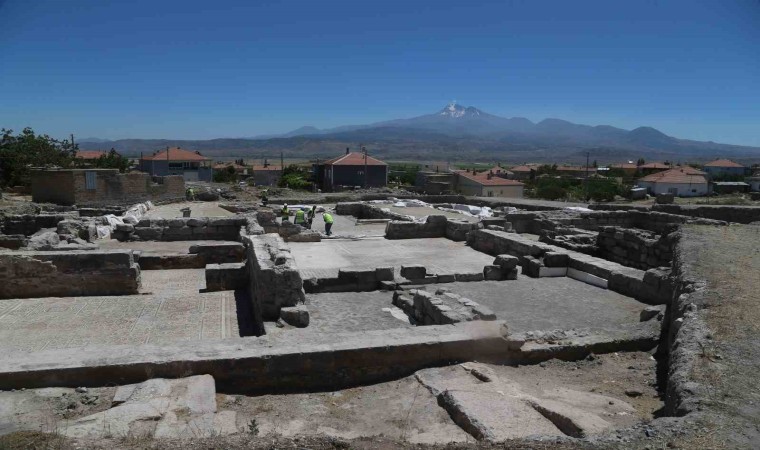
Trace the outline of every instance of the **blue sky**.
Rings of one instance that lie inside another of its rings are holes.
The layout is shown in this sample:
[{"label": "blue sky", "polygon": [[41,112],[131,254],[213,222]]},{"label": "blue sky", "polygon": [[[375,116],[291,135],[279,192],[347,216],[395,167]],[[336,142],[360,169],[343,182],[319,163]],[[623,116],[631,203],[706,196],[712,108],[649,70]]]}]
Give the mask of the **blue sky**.
[{"label": "blue sky", "polygon": [[408,117],[434,112],[453,99],[497,115],[527,117],[533,121],[554,117],[587,124],[610,124],[628,129],[647,124],[677,137],[760,146],[760,0],[558,1],[346,1],[138,0],[119,2],[96,0],[0,0],[0,127],[19,129],[25,126],[62,138],[72,132],[79,137],[196,139],[247,136],[288,131],[304,125],[326,127]]}]

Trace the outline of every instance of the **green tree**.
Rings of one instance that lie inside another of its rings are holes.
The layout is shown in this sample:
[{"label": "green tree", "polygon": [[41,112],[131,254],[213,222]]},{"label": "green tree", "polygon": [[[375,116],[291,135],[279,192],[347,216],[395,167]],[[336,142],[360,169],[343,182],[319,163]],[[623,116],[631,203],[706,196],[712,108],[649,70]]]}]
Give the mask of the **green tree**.
[{"label": "green tree", "polygon": [[283,170],[283,174],[278,184],[281,187],[287,187],[293,189],[310,190],[312,186],[312,182],[310,180],[310,171],[293,164],[288,166]]},{"label": "green tree", "polygon": [[118,169],[122,174],[131,168],[132,163],[129,159],[118,154],[114,148],[94,161],[94,166],[98,168],[109,168]]},{"label": "green tree", "polygon": [[237,176],[236,171],[234,166],[229,165],[224,168],[219,170],[214,169],[213,174],[213,181],[219,183],[231,183],[237,181]]},{"label": "green tree", "polygon": [[8,129],[0,130],[2,134],[0,141],[0,186],[14,186],[19,185],[28,186],[31,182],[30,174],[33,167],[72,167],[78,146],[67,140],[56,140],[47,135],[38,135],[30,128],[25,128],[20,134],[14,135],[12,130]]}]

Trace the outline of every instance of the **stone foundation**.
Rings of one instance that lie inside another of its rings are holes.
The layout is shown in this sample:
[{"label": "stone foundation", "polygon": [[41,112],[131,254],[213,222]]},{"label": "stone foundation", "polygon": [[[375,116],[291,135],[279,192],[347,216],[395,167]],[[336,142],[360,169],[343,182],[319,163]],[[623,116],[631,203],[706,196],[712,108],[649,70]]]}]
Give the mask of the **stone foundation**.
[{"label": "stone foundation", "polygon": [[125,238],[131,240],[137,238],[148,241],[173,241],[196,240],[230,240],[235,241],[239,240],[241,227],[245,227],[248,223],[245,217],[236,216],[230,217],[184,218],[162,219],[143,219],[131,228],[126,227]]},{"label": "stone foundation", "polygon": [[137,294],[140,286],[140,268],[134,260],[132,250],[116,250],[110,251],[31,252],[0,253],[0,298],[72,297],[77,296],[121,295]]},{"label": "stone foundation", "polygon": [[441,325],[478,320],[495,320],[496,316],[490,309],[471,300],[449,292],[444,289],[437,290],[435,294],[422,290],[415,289],[410,291],[395,291],[393,297],[393,304],[403,310],[417,325]]}]

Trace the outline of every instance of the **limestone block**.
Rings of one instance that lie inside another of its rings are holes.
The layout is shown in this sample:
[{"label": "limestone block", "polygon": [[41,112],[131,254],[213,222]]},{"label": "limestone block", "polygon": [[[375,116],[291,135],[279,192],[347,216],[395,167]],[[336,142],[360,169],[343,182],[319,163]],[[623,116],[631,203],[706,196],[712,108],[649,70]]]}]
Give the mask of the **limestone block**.
[{"label": "limestone block", "polygon": [[485,280],[491,280],[498,281],[503,279],[503,276],[501,267],[497,265],[488,265],[484,267],[483,275]]},{"label": "limestone block", "polygon": [[174,218],[176,219],[172,219],[168,220],[167,226],[170,228],[181,228],[186,226],[186,221],[180,218]]},{"label": "limestone block", "polygon": [[472,312],[475,316],[481,320],[485,320],[489,321],[496,320],[496,316],[494,312],[489,308],[483,305],[475,304],[475,306],[472,306]]},{"label": "limestone block", "polygon": [[501,255],[497,255],[495,259],[493,264],[500,266],[504,270],[510,270],[516,268],[519,262],[519,258],[506,254]]},{"label": "limestone block", "polygon": [[208,218],[191,218],[186,221],[186,225],[189,227],[204,227],[208,225]]},{"label": "limestone block", "polygon": [[640,321],[642,322],[650,320],[654,318],[663,313],[665,308],[664,305],[657,305],[655,306],[649,306],[644,309],[640,312]]},{"label": "limestone block", "polygon": [[484,280],[484,276],[483,272],[477,272],[473,273],[459,273],[455,274],[456,282],[465,282],[482,281]]},{"label": "limestone block", "polygon": [[543,262],[546,267],[567,267],[569,264],[569,255],[565,253],[555,252],[546,252],[543,258]]},{"label": "limestone block", "polygon": [[58,232],[41,230],[41,231],[35,234],[29,239],[28,248],[34,250],[50,250],[57,246],[60,242],[60,239],[57,233]]},{"label": "limestone block", "polygon": [[378,281],[393,281],[395,277],[395,271],[394,267],[390,266],[388,267],[380,267],[375,269],[375,276]]},{"label": "limestone block", "polygon": [[437,277],[438,279],[438,283],[452,283],[456,281],[456,275],[454,274],[438,274]]},{"label": "limestone block", "polygon": [[408,279],[421,279],[425,278],[426,274],[426,268],[421,265],[402,265],[400,272],[401,276]]},{"label": "limestone block", "polygon": [[139,236],[143,240],[153,240],[157,241],[162,239],[162,229],[158,228],[144,228],[137,227],[135,230],[135,235]]},{"label": "limestone block", "polygon": [[504,274],[504,280],[516,280],[518,276],[518,270],[515,266],[515,268],[511,269]]},{"label": "limestone block", "polygon": [[310,318],[308,310],[304,305],[299,305],[297,306],[280,308],[280,316],[287,324],[300,328],[308,327]]},{"label": "limestone block", "polygon": [[526,256],[523,258],[522,273],[533,278],[540,278],[541,261],[531,256]]}]

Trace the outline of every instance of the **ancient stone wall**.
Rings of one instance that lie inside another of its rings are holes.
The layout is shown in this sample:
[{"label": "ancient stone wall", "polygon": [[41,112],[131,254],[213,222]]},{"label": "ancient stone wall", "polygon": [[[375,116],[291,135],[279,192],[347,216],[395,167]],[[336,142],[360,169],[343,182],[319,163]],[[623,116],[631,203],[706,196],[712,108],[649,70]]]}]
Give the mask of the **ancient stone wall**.
[{"label": "ancient stone wall", "polygon": [[308,293],[337,292],[352,292],[373,291],[381,288],[381,282],[385,281],[392,282],[395,277],[395,269],[392,267],[380,267],[372,269],[340,269],[337,277],[331,278],[313,278],[305,280],[303,284],[304,290]]},{"label": "ancient stone wall", "polygon": [[746,224],[760,221],[760,207],[754,206],[703,205],[654,205],[653,210],[665,213],[722,221],[740,223]]},{"label": "ancient stone wall", "polygon": [[468,236],[468,244],[472,248],[491,255],[507,254],[521,258],[521,265],[525,265],[526,261],[524,257],[529,256],[536,258],[542,258],[547,252],[568,254],[568,267],[589,274],[607,281],[609,289],[639,300],[646,303],[662,304],[668,301],[672,290],[668,283],[659,281],[658,277],[667,278],[667,274],[654,269],[647,272],[592,256],[535,241],[517,234],[498,231],[481,229],[471,232]]},{"label": "ancient stone wall", "polygon": [[447,217],[440,215],[429,215],[424,223],[399,221],[391,221],[386,226],[385,235],[386,239],[401,239],[424,238],[430,238],[445,237],[447,228]]},{"label": "ancient stone wall", "polygon": [[495,320],[496,316],[490,309],[471,300],[452,293],[444,289],[437,290],[435,295],[424,290],[415,289],[410,291],[395,291],[393,297],[393,304],[401,309],[418,325],[443,325],[476,320]]},{"label": "ancient stone wall", "polygon": [[260,235],[242,237],[243,243],[246,247],[250,285],[249,289],[253,306],[254,320],[257,334],[263,334],[263,320],[277,320],[280,316],[280,308],[295,306],[305,301],[305,295],[302,280],[294,259],[287,245],[279,235],[272,233]]},{"label": "ancient stone wall", "polygon": [[241,228],[247,226],[248,222],[246,218],[241,216],[233,217],[206,217],[192,218],[152,219],[146,218],[142,219],[136,224],[123,227],[128,235],[127,239],[136,237],[142,240],[165,241],[200,240],[230,240],[235,241],[239,240]]},{"label": "ancient stone wall", "polygon": [[2,225],[1,230],[3,234],[12,235],[21,235],[30,236],[42,229],[49,228],[56,228],[58,223],[63,220],[79,218],[78,212],[65,212],[67,213],[43,214],[37,214],[13,215],[5,216],[2,220]]},{"label": "ancient stone wall", "polygon": [[411,221],[412,217],[385,210],[380,207],[360,202],[347,202],[336,204],[335,213],[341,215],[349,215],[359,219],[388,219],[400,221]]},{"label": "ancient stone wall", "polygon": [[598,256],[620,263],[627,266],[646,270],[651,268],[662,267],[670,267],[673,255],[673,248],[675,241],[673,233],[659,235],[649,231],[638,229],[630,229],[610,226],[601,228],[596,243],[598,250]]},{"label": "ancient stone wall", "polygon": [[0,253],[0,298],[68,297],[73,296],[117,295],[137,294],[140,286],[140,268],[135,262],[131,250],[113,250],[109,251],[34,252],[26,252]]}]

